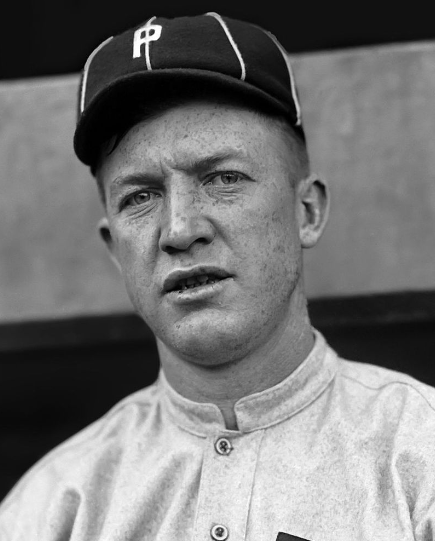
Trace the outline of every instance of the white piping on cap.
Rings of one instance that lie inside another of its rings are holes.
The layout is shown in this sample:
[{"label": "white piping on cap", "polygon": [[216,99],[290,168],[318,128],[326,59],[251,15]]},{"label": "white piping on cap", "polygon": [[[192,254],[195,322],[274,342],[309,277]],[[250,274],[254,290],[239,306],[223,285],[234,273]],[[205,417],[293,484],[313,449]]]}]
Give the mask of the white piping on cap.
[{"label": "white piping on cap", "polygon": [[90,65],[92,61],[96,55],[107,43],[113,39],[113,35],[100,44],[90,55],[87,60],[85,64],[84,69],[81,89],[80,108],[80,113],[83,113],[84,109],[86,89],[87,81]]},{"label": "white piping on cap", "polygon": [[297,94],[294,77],[291,65],[290,60],[287,53],[283,47],[272,33],[261,29],[269,36],[278,48],[283,56],[288,70],[290,80],[291,90],[292,95],[296,110],[297,118],[296,125],[299,126],[301,125],[301,110]]},{"label": "white piping on cap", "polygon": [[[151,40],[147,39],[145,45],[145,53],[147,69],[152,72],[152,68],[150,58],[150,41]],[[151,27],[151,23],[156,19],[156,16],[154,16],[149,19],[145,25],[146,29]]]},{"label": "white piping on cap", "polygon": [[225,22],[220,15],[214,12],[209,12],[204,15],[213,17],[219,22],[223,29],[237,57],[240,63],[241,69],[241,75],[240,80],[244,81],[246,77],[246,69],[244,61],[242,56]]}]

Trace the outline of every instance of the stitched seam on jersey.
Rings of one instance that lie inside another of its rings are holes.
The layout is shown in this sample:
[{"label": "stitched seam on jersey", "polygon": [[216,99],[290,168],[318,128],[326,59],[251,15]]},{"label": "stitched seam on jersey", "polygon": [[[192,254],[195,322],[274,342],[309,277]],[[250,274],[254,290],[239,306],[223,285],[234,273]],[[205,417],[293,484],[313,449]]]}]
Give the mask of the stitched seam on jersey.
[{"label": "stitched seam on jersey", "polygon": [[251,516],[251,512],[253,495],[253,489],[256,476],[258,468],[260,452],[261,445],[262,446],[265,435],[265,430],[262,430],[257,446],[256,459],[254,470],[252,476],[250,495],[248,507],[248,511],[246,517],[244,525],[244,530],[246,535],[248,527],[249,517]]},{"label": "stitched seam on jersey", "polygon": [[244,81],[246,77],[246,68],[245,63],[236,43],[229,30],[227,25],[220,15],[214,12],[209,12],[205,14],[214,18],[218,21],[225,33],[239,61],[241,68],[241,75],[240,80]]},{"label": "stitched seam on jersey", "polygon": [[427,398],[423,395],[421,391],[413,385],[407,382],[398,381],[394,381],[386,383],[378,387],[371,386],[365,383],[358,380],[351,376],[343,374],[340,374],[340,376],[346,379],[353,381],[358,384],[366,388],[374,391],[378,391],[383,389],[389,386],[396,385],[403,385],[410,388],[416,392],[427,404],[435,413],[435,408]]}]

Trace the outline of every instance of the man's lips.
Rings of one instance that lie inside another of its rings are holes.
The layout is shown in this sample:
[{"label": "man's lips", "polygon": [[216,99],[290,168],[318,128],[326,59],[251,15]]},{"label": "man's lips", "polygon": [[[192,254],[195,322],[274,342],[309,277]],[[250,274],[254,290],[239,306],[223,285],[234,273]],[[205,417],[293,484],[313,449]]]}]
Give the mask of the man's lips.
[{"label": "man's lips", "polygon": [[163,292],[165,293],[178,292],[209,284],[231,277],[230,273],[219,267],[215,266],[202,265],[185,269],[177,269],[168,274],[163,283]]}]

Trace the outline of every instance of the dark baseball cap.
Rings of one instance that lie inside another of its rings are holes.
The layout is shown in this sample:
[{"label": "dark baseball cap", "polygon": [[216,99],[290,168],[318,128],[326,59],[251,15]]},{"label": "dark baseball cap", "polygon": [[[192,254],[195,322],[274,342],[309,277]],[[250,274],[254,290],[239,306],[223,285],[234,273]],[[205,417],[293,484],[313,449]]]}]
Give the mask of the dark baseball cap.
[{"label": "dark baseball cap", "polygon": [[164,99],[164,90],[185,83],[192,85],[206,84],[205,88],[218,88],[243,98],[253,98],[270,109],[286,117],[289,123],[303,136],[300,108],[294,79],[287,53],[274,35],[256,25],[210,12],[202,15],[170,18],[154,17],[139,25],[104,41],[91,53],[82,71],[79,96],[77,123],[74,138],[74,149],[79,159],[87,165],[93,165],[101,142],[110,134],[134,106],[138,102],[145,104],[152,99]]}]

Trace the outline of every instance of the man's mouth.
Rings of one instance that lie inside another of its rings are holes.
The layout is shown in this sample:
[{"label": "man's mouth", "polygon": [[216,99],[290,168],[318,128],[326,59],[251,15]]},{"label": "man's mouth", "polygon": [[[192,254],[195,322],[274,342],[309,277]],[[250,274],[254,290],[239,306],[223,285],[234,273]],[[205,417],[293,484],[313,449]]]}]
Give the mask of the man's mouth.
[{"label": "man's mouth", "polygon": [[195,276],[185,279],[182,279],[178,281],[170,291],[174,291],[178,292],[203,286],[215,283],[224,279],[212,274],[205,274],[201,275]]},{"label": "man's mouth", "polygon": [[200,267],[196,269],[175,271],[166,278],[163,285],[163,289],[165,293],[179,292],[201,288],[215,284],[231,277],[227,272],[217,267],[213,268]]}]

